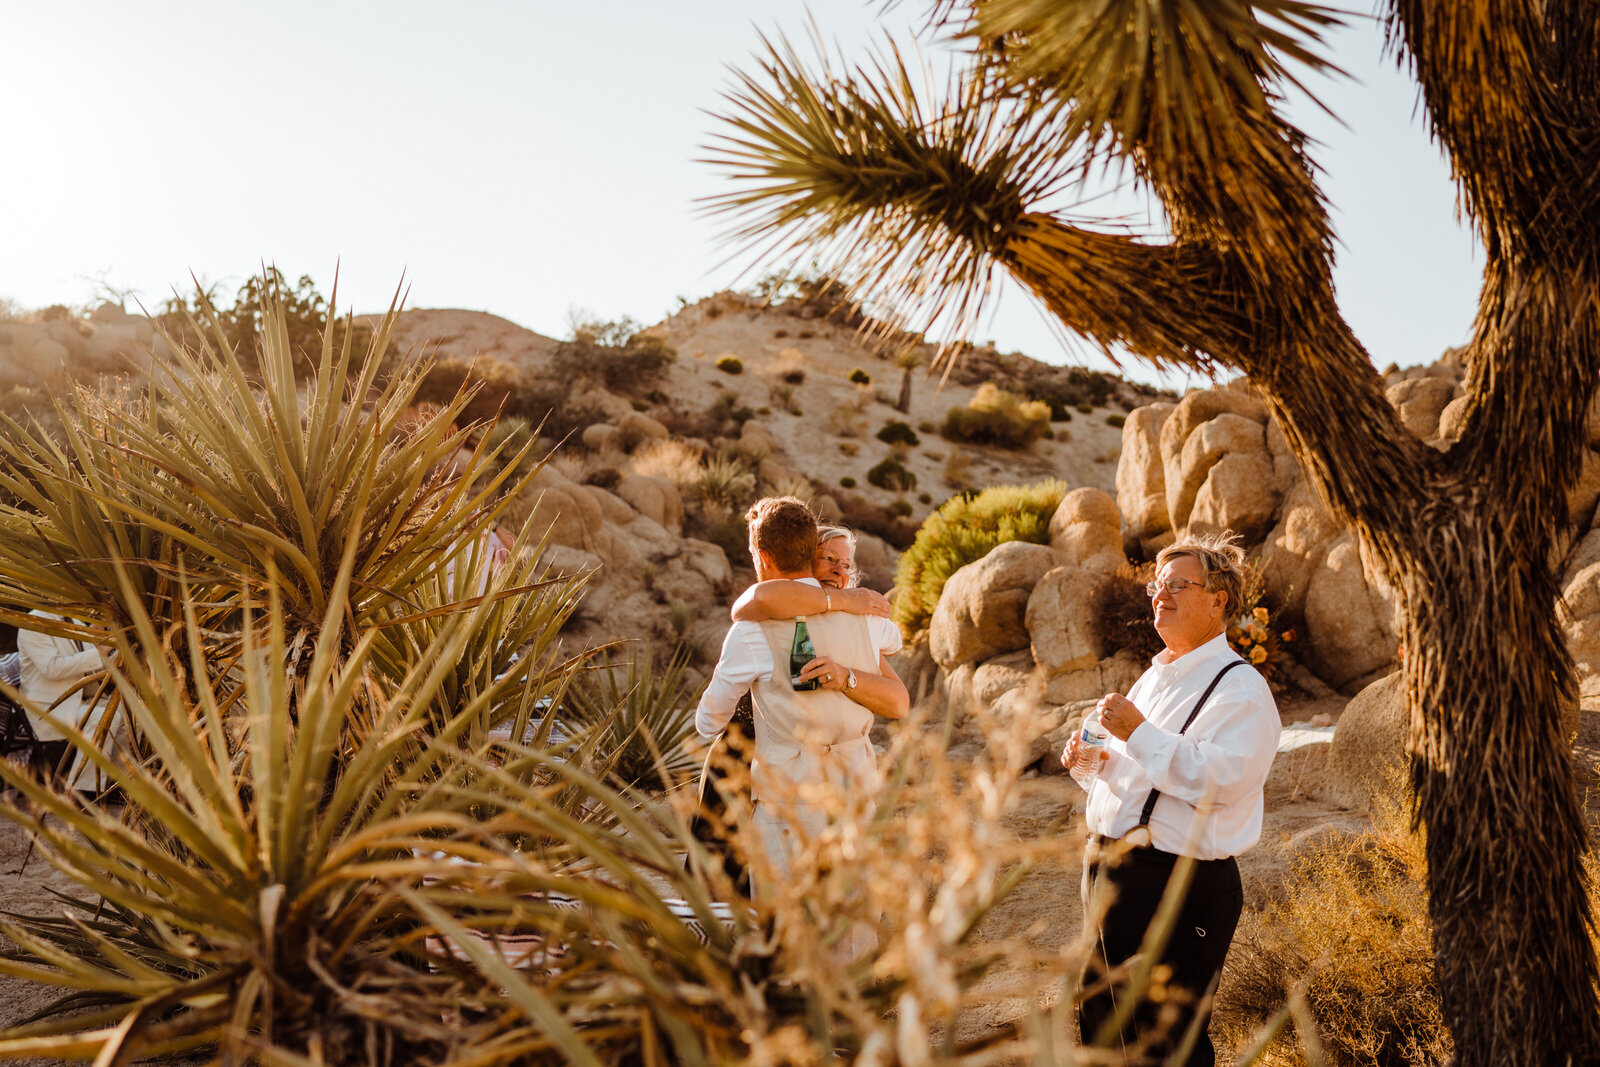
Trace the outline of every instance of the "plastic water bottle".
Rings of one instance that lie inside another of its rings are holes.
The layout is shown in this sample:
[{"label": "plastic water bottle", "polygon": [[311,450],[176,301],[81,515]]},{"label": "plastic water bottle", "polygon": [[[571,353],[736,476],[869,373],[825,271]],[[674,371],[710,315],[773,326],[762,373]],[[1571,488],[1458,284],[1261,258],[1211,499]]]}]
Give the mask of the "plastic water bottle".
[{"label": "plastic water bottle", "polygon": [[1100,755],[1104,750],[1110,736],[1109,732],[1102,723],[1099,715],[1096,711],[1085,719],[1081,728],[1076,756],[1070,769],[1070,774],[1079,785],[1087,790],[1098,776],[1101,764]]}]

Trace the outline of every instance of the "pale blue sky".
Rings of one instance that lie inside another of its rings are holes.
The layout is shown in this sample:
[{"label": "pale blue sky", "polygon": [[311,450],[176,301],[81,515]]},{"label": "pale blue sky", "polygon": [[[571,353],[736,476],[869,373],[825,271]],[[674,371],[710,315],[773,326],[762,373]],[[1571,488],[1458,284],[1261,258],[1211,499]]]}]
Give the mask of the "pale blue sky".
[{"label": "pale blue sky", "polygon": [[[545,334],[564,335],[569,308],[654,322],[674,308],[676,296],[701,297],[734,281],[712,222],[694,214],[692,202],[721,188],[717,175],[696,162],[729,75],[756,48],[758,28],[804,38],[807,6],[788,0],[622,0],[610,3],[498,2],[117,2],[0,0],[0,134],[7,158],[0,170],[0,295],[29,306],[87,301],[97,274],[155,304],[190,275],[238,284],[264,259],[327,286],[342,260],[340,304],[366,311],[384,306],[404,270],[413,306],[487,309]],[[1381,30],[1364,16],[1334,41],[1332,54],[1358,81],[1313,83],[1345,126],[1302,106],[1295,112],[1317,140],[1341,243],[1338,283],[1344,312],[1379,364],[1428,362],[1469,335],[1482,257],[1457,220],[1447,169],[1414,115],[1415,90],[1381,53]],[[1052,362],[1096,360],[1081,344],[1066,351],[1023,294],[1008,291],[977,336]],[[814,0],[808,7],[824,31],[855,55],[885,18],[880,5],[852,0]],[[908,2],[890,10],[888,23],[903,27],[922,7]]]}]

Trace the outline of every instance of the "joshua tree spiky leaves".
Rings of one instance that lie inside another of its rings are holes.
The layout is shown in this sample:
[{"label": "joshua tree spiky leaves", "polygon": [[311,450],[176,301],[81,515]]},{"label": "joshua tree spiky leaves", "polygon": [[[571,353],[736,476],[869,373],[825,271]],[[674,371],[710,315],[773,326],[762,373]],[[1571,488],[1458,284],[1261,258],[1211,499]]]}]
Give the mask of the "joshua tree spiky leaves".
[{"label": "joshua tree spiky leaves", "polygon": [[[1588,0],[1384,0],[1392,48],[1416,78],[1428,127],[1444,150],[1488,262],[1473,337],[1466,354],[1468,413],[1461,439],[1441,453],[1409,434],[1385,400],[1381,380],[1334,300],[1330,218],[1300,131],[1285,118],[1280,94],[1292,63],[1318,70],[1321,35],[1338,13],[1300,0],[940,0],[933,21],[970,42],[970,61],[941,100],[928,100],[897,53],[850,71],[824,60],[811,70],[781,41],[732,92],[715,159],[739,184],[715,205],[735,219],[736,237],[803,251],[875,304],[927,315],[974,312],[997,269],[1015,276],[1071,331],[1162,365],[1242,370],[1274,411],[1306,471],[1402,594],[1413,785],[1427,830],[1437,978],[1460,1064],[1600,1062],[1600,1003],[1580,857],[1588,845],[1558,710],[1575,699],[1573,669],[1555,613],[1567,507],[1600,364],[1600,185],[1600,8]],[[1124,165],[1164,208],[1169,234],[1147,240],[1047,210],[1046,200],[1083,167]]]}]

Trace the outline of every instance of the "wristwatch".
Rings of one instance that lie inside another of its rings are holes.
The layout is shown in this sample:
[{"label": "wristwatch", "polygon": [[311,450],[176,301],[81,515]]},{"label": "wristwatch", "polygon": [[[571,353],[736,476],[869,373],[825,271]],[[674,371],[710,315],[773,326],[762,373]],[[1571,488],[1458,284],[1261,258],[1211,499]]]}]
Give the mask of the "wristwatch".
[{"label": "wristwatch", "polygon": [[857,686],[858,682],[856,674],[853,669],[848,669],[846,682],[844,687],[846,691],[852,690]]}]

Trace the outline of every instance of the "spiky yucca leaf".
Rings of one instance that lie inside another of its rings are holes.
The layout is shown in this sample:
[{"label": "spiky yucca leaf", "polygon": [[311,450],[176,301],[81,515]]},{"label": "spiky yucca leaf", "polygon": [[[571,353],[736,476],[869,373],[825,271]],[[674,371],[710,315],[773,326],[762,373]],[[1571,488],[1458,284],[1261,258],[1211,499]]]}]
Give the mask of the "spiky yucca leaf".
[{"label": "spiky yucca leaf", "polygon": [[953,75],[940,94],[917,88],[918,78],[902,53],[892,45],[869,66],[841,72],[824,53],[810,70],[787,41],[769,42],[756,74],[740,73],[707,161],[721,170],[738,188],[709,199],[708,210],[730,220],[729,238],[770,258],[804,260],[846,283],[888,325],[915,315],[929,321],[948,314],[959,330],[967,327],[991,284],[995,261],[1026,211],[1065,187],[1081,162],[1037,115],[998,97],[990,70],[982,66]]},{"label": "spiky yucca leaf", "polygon": [[694,736],[695,711],[705,684],[691,686],[684,675],[690,654],[680,646],[664,665],[657,665],[651,647],[635,644],[629,651],[625,665],[614,664],[589,670],[570,690],[566,707],[570,720],[598,733],[598,756],[606,761],[612,776],[627,785],[671,789],[700,763],[696,755],[686,749],[685,743]]}]

